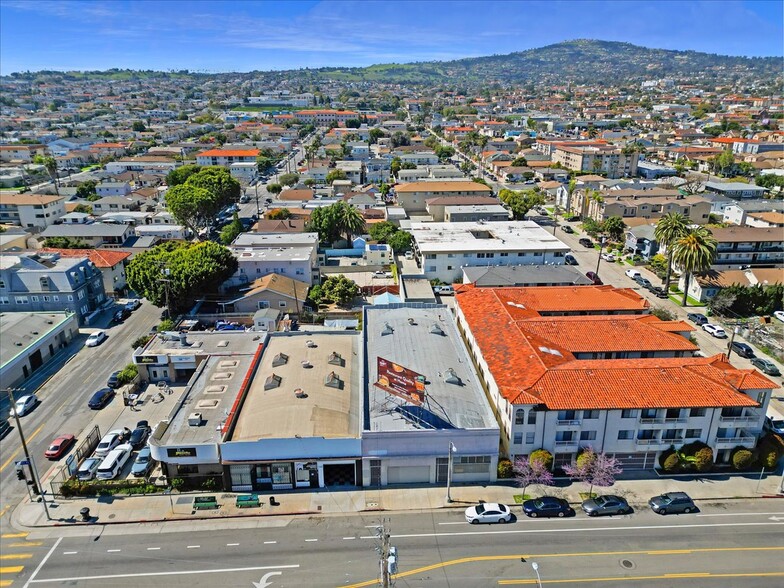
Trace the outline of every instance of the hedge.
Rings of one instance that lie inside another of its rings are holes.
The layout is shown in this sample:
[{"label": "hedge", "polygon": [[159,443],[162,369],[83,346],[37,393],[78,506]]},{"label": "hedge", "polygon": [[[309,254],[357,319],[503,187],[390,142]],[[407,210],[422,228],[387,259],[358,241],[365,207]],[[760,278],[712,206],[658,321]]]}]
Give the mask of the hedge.
[{"label": "hedge", "polygon": [[497,472],[497,477],[500,479],[511,479],[514,475],[514,471],[512,462],[508,459],[500,459],[498,463]]},{"label": "hedge", "polygon": [[732,453],[731,460],[734,470],[741,471],[750,469],[754,462],[754,454],[749,450],[742,447],[735,448]]},{"label": "hedge", "polygon": [[533,463],[537,461],[541,462],[545,469],[550,470],[552,469],[553,461],[553,455],[548,451],[544,449],[539,449],[532,452],[529,457],[529,463],[533,464]]}]

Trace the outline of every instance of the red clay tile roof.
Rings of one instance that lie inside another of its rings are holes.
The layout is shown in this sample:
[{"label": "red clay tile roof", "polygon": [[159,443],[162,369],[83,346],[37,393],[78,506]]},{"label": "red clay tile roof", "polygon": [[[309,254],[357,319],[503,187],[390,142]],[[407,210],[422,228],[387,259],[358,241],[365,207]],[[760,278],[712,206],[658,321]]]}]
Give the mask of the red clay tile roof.
[{"label": "red clay tile roof", "polygon": [[47,248],[43,248],[38,251],[45,252],[53,252],[58,253],[63,257],[87,257],[97,268],[110,268],[120,263],[131,256],[131,252],[103,249],[69,249]]},{"label": "red clay tile roof", "polygon": [[258,157],[260,152],[258,149],[240,150],[232,150],[212,149],[197,154],[197,157]]}]

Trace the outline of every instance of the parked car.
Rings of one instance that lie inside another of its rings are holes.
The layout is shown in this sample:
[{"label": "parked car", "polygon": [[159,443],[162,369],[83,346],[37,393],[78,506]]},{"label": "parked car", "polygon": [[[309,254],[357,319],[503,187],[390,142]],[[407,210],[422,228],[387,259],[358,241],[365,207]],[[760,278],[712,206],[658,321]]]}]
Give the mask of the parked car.
[{"label": "parked car", "polygon": [[495,503],[482,503],[475,506],[468,507],[465,512],[466,521],[471,524],[488,523],[499,523],[503,524],[511,521],[512,515],[509,507],[503,504]]},{"label": "parked car", "polygon": [[561,228],[563,231],[569,234],[573,234],[575,232],[574,231],[571,226],[567,225],[562,225]]},{"label": "parked car", "polygon": [[115,391],[111,388],[102,388],[94,393],[88,401],[88,408],[95,410],[103,408],[115,394]]},{"label": "parked car", "polygon": [[699,326],[706,324],[710,320],[706,316],[699,313],[688,313],[687,316],[688,319]]},{"label": "parked car", "polygon": [[101,344],[107,337],[106,333],[102,330],[98,330],[89,335],[85,343],[86,347],[95,347]]},{"label": "parked car", "polygon": [[779,376],[782,374],[774,363],[768,360],[763,358],[756,357],[751,360],[752,365],[757,368],[765,374],[772,376]]},{"label": "parked car", "polygon": [[731,351],[733,351],[742,357],[751,359],[755,357],[755,354],[752,348],[747,344],[741,342],[733,341],[731,345]]},{"label": "parked car", "polygon": [[616,261],[616,258],[614,254],[610,253],[601,253],[601,258],[606,261],[612,263]]},{"label": "parked car", "polygon": [[570,254],[566,254],[564,260],[566,265],[579,265],[578,262],[574,256]]},{"label": "parked car", "polygon": [[578,215],[573,215],[571,216],[567,216],[565,219],[566,221],[571,222],[575,222],[580,220],[580,216]]},{"label": "parked car", "polygon": [[639,270],[633,269],[628,269],[624,271],[625,275],[634,280],[638,280],[637,279],[642,277],[641,272],[640,274]]},{"label": "parked car", "polygon": [[131,456],[132,450],[131,446],[127,444],[122,444],[117,446],[106,455],[96,471],[96,478],[104,480],[113,479],[120,475],[125,464]]},{"label": "parked car", "polygon": [[39,401],[35,394],[28,394],[16,399],[14,406],[9,410],[9,416],[13,417],[15,414],[20,417],[24,416],[30,412],[37,405]]},{"label": "parked car", "polygon": [[49,459],[57,459],[63,456],[68,451],[75,440],[75,436],[71,434],[63,434],[54,439],[47,449],[44,453],[44,456]]},{"label": "parked car", "polygon": [[710,323],[706,323],[702,325],[703,330],[704,330],[716,338],[727,338],[727,334],[722,327]]},{"label": "parked car", "polygon": [[155,460],[151,456],[151,451],[149,447],[146,447],[140,450],[132,466],[131,473],[134,477],[147,477],[155,464]]},{"label": "parked car", "polygon": [[100,465],[103,459],[99,457],[90,457],[83,462],[79,467],[76,474],[77,479],[81,481],[88,481],[94,478],[97,469]]},{"label": "parked car", "polygon": [[640,286],[646,289],[651,290],[653,287],[652,283],[646,278],[642,276],[638,276],[635,280]]},{"label": "parked car", "polygon": [[454,288],[450,285],[443,285],[439,286],[434,286],[433,289],[434,293],[441,295],[454,295]]},{"label": "parked car", "polygon": [[563,517],[574,512],[566,500],[551,496],[544,496],[539,498],[525,501],[523,504],[523,511],[527,516],[532,518],[541,517]]},{"label": "parked car", "polygon": [[585,247],[589,248],[593,248],[594,245],[591,239],[586,238],[582,238],[577,242]]},{"label": "parked car", "polygon": [[592,281],[594,285],[603,285],[603,283],[599,276],[595,272],[591,271],[590,271],[586,273],[586,277],[587,277]]},{"label": "parked car", "polygon": [[119,378],[120,370],[112,372],[107,380],[107,386],[110,388],[115,389],[120,386],[119,382]]},{"label": "parked car", "polygon": [[122,322],[131,315],[131,311],[125,306],[123,306],[114,313],[113,318],[114,322],[118,323]]},{"label": "parked car", "polygon": [[108,433],[101,439],[95,451],[96,456],[104,457],[105,456],[122,442],[122,436],[121,431],[114,430]]},{"label": "parked car", "polygon": [[411,251],[409,251],[405,253],[405,259],[409,260],[413,260],[414,258],[414,253]]},{"label": "parked car", "polygon": [[685,492],[670,492],[658,496],[652,497],[648,503],[651,508],[655,513],[663,515],[677,513],[689,513],[697,510],[697,509],[691,498]]},{"label": "parked car", "polygon": [[138,421],[135,429],[132,432],[128,440],[128,441],[134,449],[138,449],[142,447],[146,441],[151,431],[147,420]]},{"label": "parked car", "polygon": [[784,322],[784,311],[780,310],[778,311],[774,311],[773,316],[780,321]]},{"label": "parked car", "polygon": [[583,502],[581,506],[584,512],[590,516],[594,516],[620,514],[629,514],[633,511],[624,498],[614,495],[602,495],[595,498],[588,499]]},{"label": "parked car", "polygon": [[663,299],[667,299],[668,298],[668,294],[667,293],[662,287],[657,286],[649,289],[657,298]]},{"label": "parked car", "polygon": [[763,429],[777,434],[780,436],[784,436],[784,419],[778,419],[767,416],[764,422]]},{"label": "parked car", "polygon": [[126,304],[125,307],[128,311],[132,312],[136,310],[141,307],[141,301],[137,299],[131,299],[133,300],[129,300]]}]

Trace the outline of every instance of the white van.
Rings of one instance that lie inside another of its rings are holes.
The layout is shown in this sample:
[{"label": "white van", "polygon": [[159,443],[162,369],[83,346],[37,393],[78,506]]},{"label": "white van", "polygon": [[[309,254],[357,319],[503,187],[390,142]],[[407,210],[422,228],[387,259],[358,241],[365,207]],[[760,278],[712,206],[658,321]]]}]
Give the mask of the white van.
[{"label": "white van", "polygon": [[454,288],[450,285],[443,285],[439,286],[433,286],[434,293],[441,295],[454,295]]},{"label": "white van", "polygon": [[132,446],[129,444],[122,444],[113,449],[103,460],[96,471],[96,479],[107,480],[116,478],[121,472],[125,464],[128,460],[132,452]]}]

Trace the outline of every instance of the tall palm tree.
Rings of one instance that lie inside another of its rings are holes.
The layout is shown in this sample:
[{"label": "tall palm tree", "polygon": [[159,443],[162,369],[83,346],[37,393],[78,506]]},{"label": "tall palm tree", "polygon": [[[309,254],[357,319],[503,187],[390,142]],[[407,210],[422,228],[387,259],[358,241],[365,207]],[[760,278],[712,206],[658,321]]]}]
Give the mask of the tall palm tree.
[{"label": "tall palm tree", "polygon": [[673,245],[676,241],[687,234],[689,229],[689,221],[687,217],[681,213],[676,212],[668,213],[661,217],[656,226],[654,233],[656,239],[659,244],[665,246],[667,254],[667,266],[664,284],[665,292],[669,292],[670,280],[671,280]]},{"label": "tall palm tree", "polygon": [[689,230],[687,234],[674,241],[672,256],[672,261],[679,266],[684,274],[684,286],[682,306],[685,307],[687,303],[688,290],[690,278],[693,274],[705,272],[711,267],[716,254],[717,242],[710,231],[704,227],[697,227]]},{"label": "tall palm tree", "polygon": [[352,236],[361,234],[365,227],[365,221],[359,210],[354,207],[343,202],[338,204],[341,205],[338,216],[338,221],[341,232],[346,234],[346,238],[350,243]]}]

